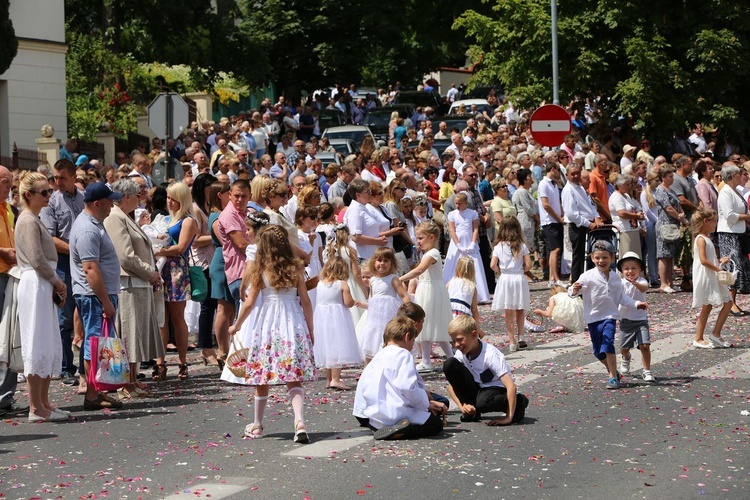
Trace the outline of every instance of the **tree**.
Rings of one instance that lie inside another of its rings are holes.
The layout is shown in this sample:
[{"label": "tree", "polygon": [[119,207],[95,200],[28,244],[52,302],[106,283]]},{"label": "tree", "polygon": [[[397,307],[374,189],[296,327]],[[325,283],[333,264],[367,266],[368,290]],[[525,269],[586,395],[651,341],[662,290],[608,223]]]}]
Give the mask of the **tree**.
[{"label": "tree", "polygon": [[[613,115],[631,115],[643,133],[665,141],[690,123],[701,122],[714,125],[737,140],[748,142],[750,97],[742,88],[750,70],[743,62],[750,46],[750,3],[730,0],[665,0],[657,2],[644,0],[567,0],[559,6],[558,29],[561,101],[580,96],[601,96],[605,108]],[[470,55],[478,70],[473,77],[478,80],[501,81],[506,87],[506,93],[521,101],[536,104],[543,100],[551,101],[551,23],[548,0],[495,0],[492,17],[469,9],[455,22],[454,29],[465,30],[470,40]]]},{"label": "tree", "polygon": [[12,21],[9,15],[9,6],[10,0],[0,0],[0,74],[3,74],[10,66],[17,53],[18,45]]}]

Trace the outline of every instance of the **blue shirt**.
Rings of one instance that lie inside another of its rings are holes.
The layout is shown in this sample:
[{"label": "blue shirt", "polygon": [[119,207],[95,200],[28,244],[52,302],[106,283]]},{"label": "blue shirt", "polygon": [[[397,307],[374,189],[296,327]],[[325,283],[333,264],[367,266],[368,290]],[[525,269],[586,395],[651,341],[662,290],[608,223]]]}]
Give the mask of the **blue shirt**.
[{"label": "blue shirt", "polygon": [[56,191],[51,195],[48,206],[43,208],[40,213],[40,218],[49,233],[52,237],[56,237],[66,242],[69,242],[71,229],[75,220],[84,209],[84,194],[76,189],[73,194],[60,191]]}]

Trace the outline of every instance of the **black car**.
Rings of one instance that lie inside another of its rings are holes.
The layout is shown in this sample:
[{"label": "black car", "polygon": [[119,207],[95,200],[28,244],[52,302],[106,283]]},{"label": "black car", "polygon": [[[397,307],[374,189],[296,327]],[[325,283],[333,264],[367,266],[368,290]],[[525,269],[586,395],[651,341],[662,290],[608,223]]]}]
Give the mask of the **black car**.
[{"label": "black car", "polygon": [[431,119],[433,129],[433,133],[437,133],[439,129],[439,123],[444,121],[447,125],[447,134],[455,127],[461,132],[467,127],[467,120],[472,117],[464,116],[448,115],[446,116],[438,116]]},{"label": "black car", "polygon": [[332,127],[341,126],[346,124],[346,120],[343,112],[338,109],[323,109],[318,112],[319,129],[324,130],[327,128]]},{"label": "black car", "polygon": [[398,112],[401,118],[410,120],[415,112],[415,108],[410,104],[403,104],[399,105],[383,107],[369,111],[365,117],[363,124],[369,127],[377,141],[388,141],[389,137],[389,131],[390,117],[394,111]]},{"label": "black car", "polygon": [[414,105],[414,107],[423,107],[431,106],[438,114],[443,114],[447,113],[447,106],[443,99],[438,92],[432,91],[427,92],[423,91],[401,91],[396,96],[394,100],[394,104],[403,104],[405,103]]}]

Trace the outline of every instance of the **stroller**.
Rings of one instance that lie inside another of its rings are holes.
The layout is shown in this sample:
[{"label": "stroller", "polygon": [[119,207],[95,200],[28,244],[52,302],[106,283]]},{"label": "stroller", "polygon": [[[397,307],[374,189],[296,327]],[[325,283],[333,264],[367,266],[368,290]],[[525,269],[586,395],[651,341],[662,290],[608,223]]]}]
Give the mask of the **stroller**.
[{"label": "stroller", "polygon": [[586,260],[584,266],[584,272],[594,267],[593,263],[589,257],[593,249],[593,246],[596,241],[603,240],[609,242],[615,250],[615,256],[612,263],[612,269],[616,269],[616,263],[619,258],[619,240],[620,238],[619,231],[614,225],[607,225],[590,231],[587,236],[586,243]]}]

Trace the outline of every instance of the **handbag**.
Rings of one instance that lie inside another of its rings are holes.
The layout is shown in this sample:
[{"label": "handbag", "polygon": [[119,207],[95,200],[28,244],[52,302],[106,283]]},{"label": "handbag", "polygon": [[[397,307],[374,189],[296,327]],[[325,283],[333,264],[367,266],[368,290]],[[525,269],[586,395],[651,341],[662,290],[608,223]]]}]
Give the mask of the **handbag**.
[{"label": "handbag", "polygon": [[[663,224],[659,226],[659,233],[661,238],[666,242],[671,242],[679,240],[681,236],[680,227],[676,224]],[[655,201],[661,206],[662,210],[666,213],[666,210],[662,203],[657,199],[655,197]],[[672,218],[668,213],[667,215]]]},{"label": "handbag", "polygon": [[131,383],[129,360],[124,342],[116,334],[114,326],[109,324],[114,321],[103,317],[102,336],[93,336],[89,338],[91,355],[90,366],[87,378],[87,382],[95,391],[99,392],[118,389]]},{"label": "handbag", "polygon": [[[202,266],[190,265],[188,269],[191,288],[191,300],[195,302],[203,302],[208,296],[208,282],[206,278]],[[191,259],[194,262],[192,246],[190,250]]]},{"label": "handbag", "polygon": [[723,285],[730,286],[735,284],[738,273],[735,267],[734,262],[730,260],[727,264],[732,264],[725,270],[723,265],[721,266],[721,270],[717,272],[718,282]]},{"label": "handbag", "polygon": [[662,239],[666,242],[672,242],[680,239],[680,227],[675,224],[662,224],[659,229],[660,235]]},{"label": "handbag", "polygon": [[750,254],[750,232],[746,231],[746,232],[739,235],[740,252],[745,255]]}]

